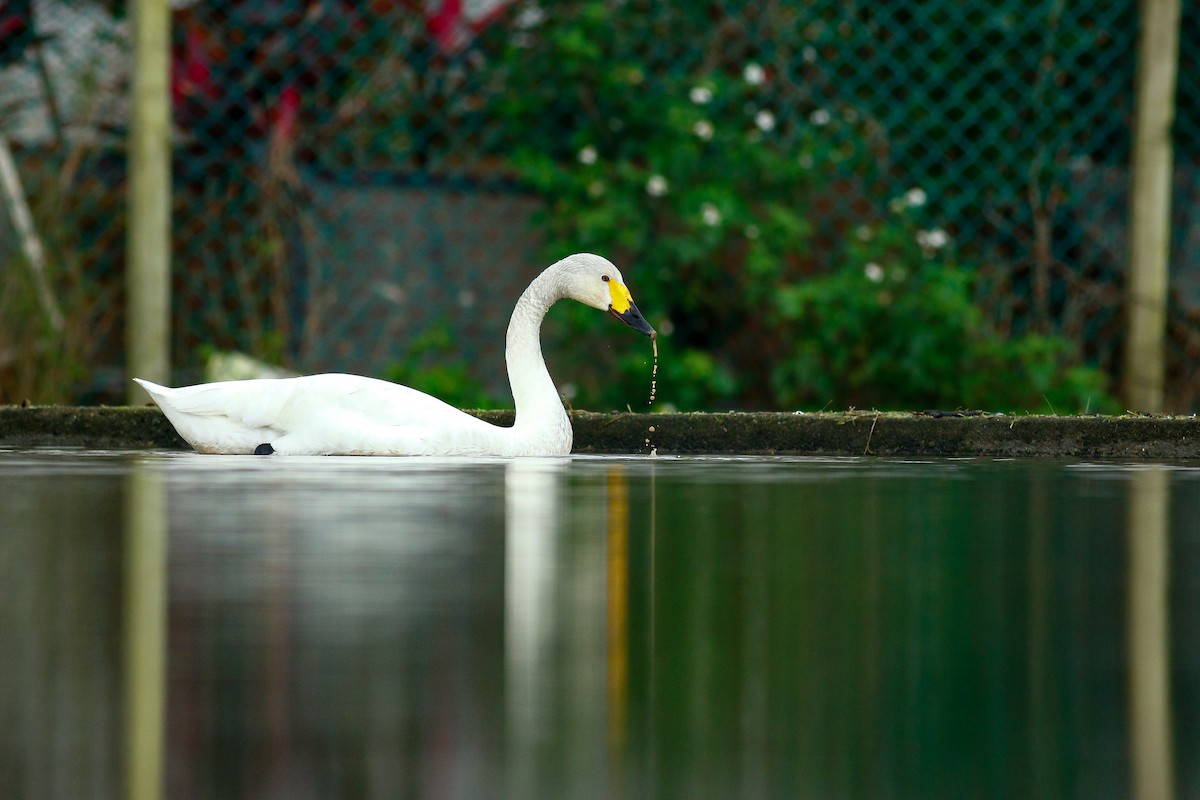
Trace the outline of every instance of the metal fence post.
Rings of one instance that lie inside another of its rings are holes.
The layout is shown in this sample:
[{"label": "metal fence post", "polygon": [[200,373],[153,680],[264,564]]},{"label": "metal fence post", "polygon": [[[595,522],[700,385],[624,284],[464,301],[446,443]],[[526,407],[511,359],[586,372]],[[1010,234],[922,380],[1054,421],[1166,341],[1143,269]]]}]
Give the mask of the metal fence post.
[{"label": "metal fence post", "polygon": [[[169,42],[170,14],[167,0],[135,0],[132,11],[134,63],[132,109],[128,153],[128,249],[126,269],[127,312],[126,317],[126,374],[167,383],[170,371],[169,313],[170,279],[170,153]],[[141,388],[130,382],[127,396],[132,404],[149,399]]]},{"label": "metal fence post", "polygon": [[1137,72],[1130,208],[1130,257],[1126,296],[1128,325],[1122,393],[1127,409],[1159,413],[1164,407],[1165,344],[1171,211],[1172,155],[1171,128],[1174,115],[1180,11],[1180,0],[1141,0],[1140,7],[1141,28]]}]

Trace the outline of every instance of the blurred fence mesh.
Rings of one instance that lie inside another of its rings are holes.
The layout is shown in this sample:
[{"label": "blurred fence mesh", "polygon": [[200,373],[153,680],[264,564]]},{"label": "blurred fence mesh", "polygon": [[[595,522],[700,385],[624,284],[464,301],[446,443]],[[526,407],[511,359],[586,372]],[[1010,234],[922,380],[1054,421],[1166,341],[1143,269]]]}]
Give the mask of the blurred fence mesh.
[{"label": "blurred fence mesh", "polygon": [[[648,102],[703,73],[758,87],[754,107],[714,109],[712,126],[739,114],[786,146],[828,135],[827,157],[861,173],[810,209],[815,227],[880,214],[899,197],[919,201],[952,241],[980,265],[980,302],[1002,332],[1051,329],[1071,339],[1088,362],[1116,375],[1119,365],[1137,21],[1135,0],[880,0],[871,3],[600,0],[531,3],[506,0],[212,0],[176,3],[173,18],[173,354],[178,380],[196,379],[209,351],[239,350],[301,371],[340,370],[380,374],[409,357],[414,341],[447,349],[468,362],[471,377],[492,388],[503,385],[502,332],[513,300],[552,250],[545,213],[555,202],[512,163],[514,152],[536,150],[564,168],[593,159],[570,116],[614,113],[589,106],[590,90],[568,63],[536,57],[554,37],[557,54],[613,46],[612,69],[628,77],[630,102]],[[129,71],[128,26],[124,2],[0,0],[0,122],[45,250],[49,281],[68,322],[52,337],[11,212],[0,217],[0,399],[105,399],[122,395],[125,144]],[[1200,90],[1194,77],[1200,52],[1200,6],[1185,2],[1180,54],[1172,241],[1171,387],[1176,405],[1192,406],[1200,389],[1200,333]],[[589,41],[562,24],[591,14],[620,32],[615,43]],[[840,154],[836,130],[844,122],[858,131],[859,158]],[[654,280],[629,264],[633,287]],[[549,99],[541,113],[528,112],[540,91]]]}]

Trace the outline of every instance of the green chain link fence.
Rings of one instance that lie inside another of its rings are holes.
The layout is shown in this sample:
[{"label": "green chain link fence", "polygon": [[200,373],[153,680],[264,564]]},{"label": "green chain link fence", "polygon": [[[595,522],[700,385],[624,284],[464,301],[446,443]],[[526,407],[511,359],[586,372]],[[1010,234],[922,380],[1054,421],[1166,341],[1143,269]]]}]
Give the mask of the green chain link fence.
[{"label": "green chain link fence", "polygon": [[[584,248],[608,254],[623,268],[642,309],[662,331],[661,400],[681,408],[911,407],[938,404],[1067,411],[1112,409],[1122,343],[1122,277],[1126,266],[1130,141],[1138,19],[1134,0],[699,2],[635,0],[375,2],[340,0],[177,2],[173,18],[173,355],[178,382],[201,380],[209,354],[236,350],[297,371],[359,371],[413,382],[468,405],[505,404],[502,342],[507,316],[520,289],[549,259]],[[0,121],[46,257],[46,284],[65,321],[55,327],[11,213],[0,217],[0,400],[102,400],[123,397],[124,145],[130,63],[125,3],[0,0]],[[1200,7],[1184,3],[1177,104],[1168,394],[1174,409],[1194,409],[1200,389],[1200,122]],[[572,403],[604,410],[643,397],[649,380],[648,353],[585,313],[556,309],[544,332],[552,368]]]}]

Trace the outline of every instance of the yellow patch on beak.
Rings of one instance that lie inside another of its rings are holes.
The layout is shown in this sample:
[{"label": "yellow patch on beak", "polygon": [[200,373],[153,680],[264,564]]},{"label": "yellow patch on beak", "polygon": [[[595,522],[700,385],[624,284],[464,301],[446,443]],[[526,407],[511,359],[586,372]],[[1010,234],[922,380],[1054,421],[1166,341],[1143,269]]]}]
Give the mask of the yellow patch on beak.
[{"label": "yellow patch on beak", "polygon": [[631,294],[627,288],[621,283],[615,280],[609,282],[612,310],[618,314],[624,314],[631,306],[633,302]]}]

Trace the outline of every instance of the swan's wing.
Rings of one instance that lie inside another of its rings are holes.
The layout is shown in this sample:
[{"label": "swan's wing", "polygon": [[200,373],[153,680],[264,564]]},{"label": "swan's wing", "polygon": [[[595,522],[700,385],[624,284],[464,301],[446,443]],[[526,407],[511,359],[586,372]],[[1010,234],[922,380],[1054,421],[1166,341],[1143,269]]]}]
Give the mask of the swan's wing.
[{"label": "swan's wing", "polygon": [[406,386],[368,377],[344,374],[321,374],[293,379],[292,395],[289,399],[292,406],[306,408],[331,408],[362,415],[379,424],[392,425],[419,425],[470,417],[458,409],[434,397]]},{"label": "swan's wing", "polygon": [[289,434],[272,444],[279,453],[337,453],[411,455],[434,454],[479,454],[494,451],[498,429],[438,399],[409,387],[375,379],[349,375],[329,374],[299,379],[277,425]]},{"label": "swan's wing", "polygon": [[172,389],[139,380],[185,439],[201,452],[252,453],[258,444],[273,442],[286,436],[300,452],[368,452],[382,449],[392,452],[421,452],[429,448],[428,435],[436,430],[434,439],[463,437],[474,442],[492,426],[426,394],[404,386],[370,378],[341,374],[327,374],[292,378],[219,382]]},{"label": "swan's wing", "polygon": [[294,378],[241,380],[209,383],[177,388],[163,387],[135,378],[158,401],[165,401],[176,411],[199,416],[224,417],[237,424],[253,428],[287,426],[285,420],[336,410],[361,414],[380,424],[397,425],[418,425],[472,417],[438,399],[409,387],[376,379],[346,374],[322,374]]}]

